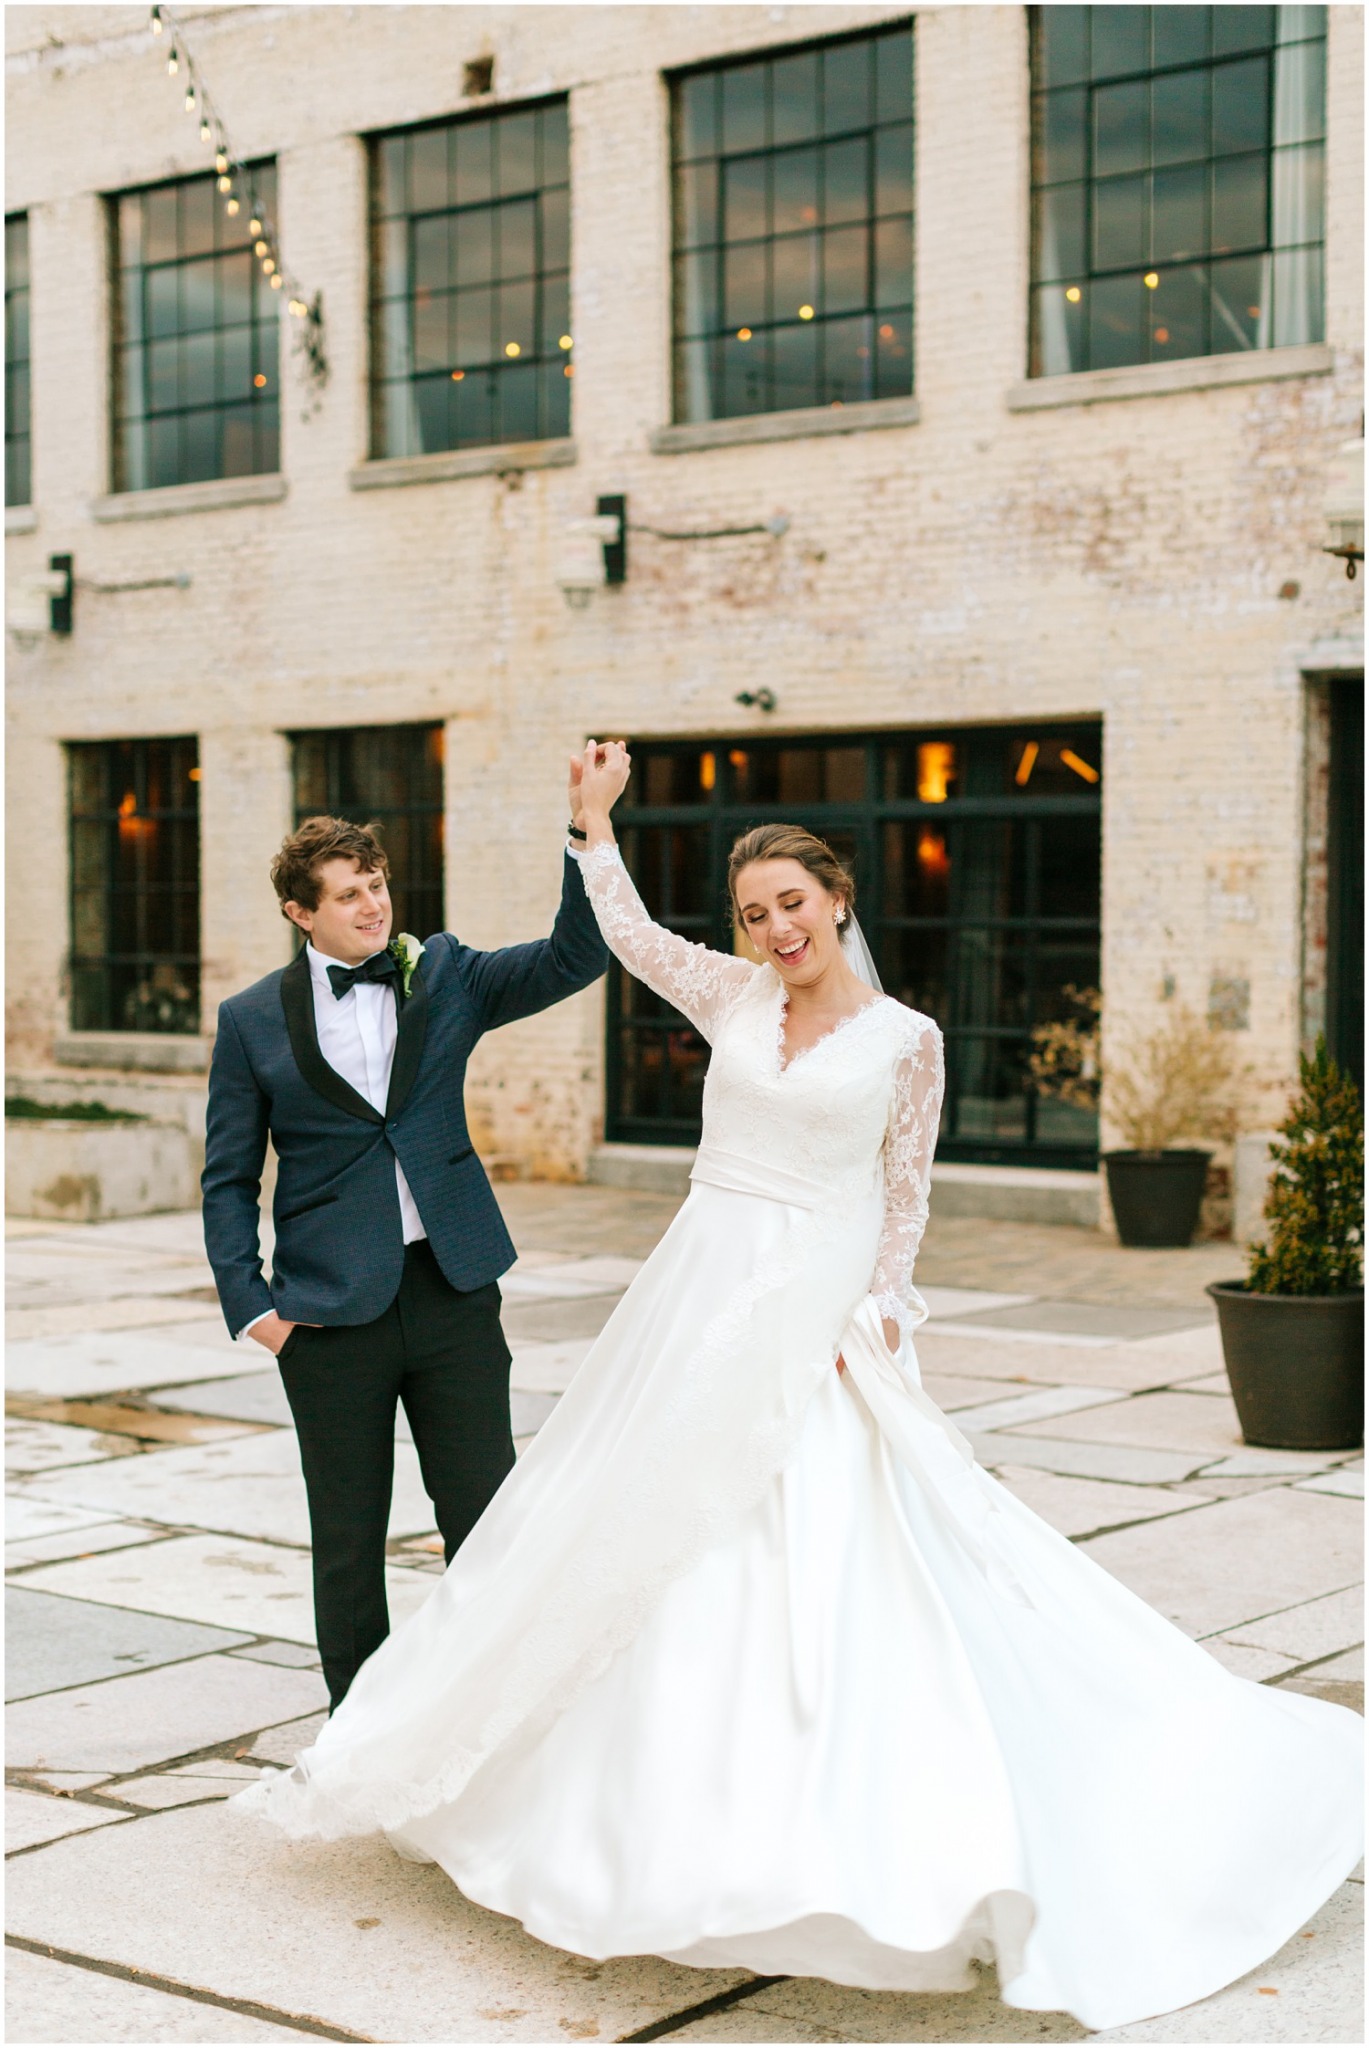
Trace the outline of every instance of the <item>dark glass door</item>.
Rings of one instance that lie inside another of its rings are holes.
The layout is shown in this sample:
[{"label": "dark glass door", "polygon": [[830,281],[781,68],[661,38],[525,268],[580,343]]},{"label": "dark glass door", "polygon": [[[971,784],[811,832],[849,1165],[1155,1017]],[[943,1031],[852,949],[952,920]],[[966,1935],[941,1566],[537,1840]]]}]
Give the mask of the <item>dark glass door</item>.
[{"label": "dark glass door", "polygon": [[1328,838],[1327,1037],[1332,1057],[1352,1074],[1362,1091],[1364,1079],[1364,820],[1364,712],[1363,679],[1335,682],[1331,689],[1331,717]]},{"label": "dark glass door", "polygon": [[[1071,1012],[1066,989],[1097,987],[1100,974],[1101,729],[1096,725],[807,739],[634,743],[634,773],[621,817],[624,856],[654,917],[689,936],[725,951],[734,946],[725,880],[727,850],[753,824],[783,820],[808,826],[854,865],[862,925],[889,994],[936,1017],[947,1038],[948,1091],[941,1143],[942,1157],[1080,1165],[1096,1161],[1096,1117],[1042,1098],[1028,1084],[1032,1029]],[[679,1144],[697,1141],[708,1046],[668,1007],[615,965],[609,974],[608,1135],[611,1140]]]}]

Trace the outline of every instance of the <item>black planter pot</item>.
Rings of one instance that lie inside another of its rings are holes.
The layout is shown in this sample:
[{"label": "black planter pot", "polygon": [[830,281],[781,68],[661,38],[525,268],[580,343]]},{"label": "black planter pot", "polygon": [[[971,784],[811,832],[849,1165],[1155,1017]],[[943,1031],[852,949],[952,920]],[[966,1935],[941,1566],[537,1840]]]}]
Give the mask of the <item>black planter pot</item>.
[{"label": "black planter pot", "polygon": [[1169,1149],[1153,1153],[1126,1149],[1103,1154],[1112,1211],[1122,1245],[1154,1248],[1188,1246],[1197,1227],[1210,1155],[1199,1149]]},{"label": "black planter pot", "polygon": [[1364,1436],[1364,1290],[1329,1296],[1295,1296],[1252,1293],[1242,1282],[1213,1283],[1205,1289],[1216,1304],[1227,1372],[1245,1441],[1251,1445],[1294,1450],[1338,1450],[1358,1447]]}]

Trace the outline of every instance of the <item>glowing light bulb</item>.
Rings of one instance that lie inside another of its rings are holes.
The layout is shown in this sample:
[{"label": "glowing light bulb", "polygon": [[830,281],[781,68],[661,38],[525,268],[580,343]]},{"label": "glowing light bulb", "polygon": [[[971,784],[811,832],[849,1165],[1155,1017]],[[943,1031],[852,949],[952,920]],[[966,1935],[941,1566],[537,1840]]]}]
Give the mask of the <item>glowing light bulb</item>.
[{"label": "glowing light bulb", "polygon": [[255,387],[259,389],[265,387],[267,382],[267,378],[265,374],[261,372],[257,372],[254,376],[253,381]]},{"label": "glowing light bulb", "polygon": [[799,306],[798,315],[801,320],[808,321],[814,319],[814,308],[808,304]]},{"label": "glowing light bulb", "polygon": [[151,13],[151,28],[154,35],[161,35],[164,27],[159,7],[153,6]]},{"label": "glowing light bulb", "polygon": [[466,372],[460,368],[451,372],[451,381],[458,382],[464,380]]},{"label": "glowing light bulb", "polygon": [[521,355],[521,346],[516,342],[510,342],[505,345],[504,354],[510,358],[515,358]]},{"label": "glowing light bulb", "polygon": [[218,189],[221,193],[226,193],[230,191],[232,186],[232,181],[231,176],[227,174],[223,174],[217,179]]},{"label": "glowing light bulb", "polygon": [[196,105],[196,97],[193,84],[187,87],[184,102],[184,107],[187,112],[193,112]]},{"label": "glowing light bulb", "polygon": [[220,146],[216,152],[215,161],[215,169],[220,175],[228,171],[229,161],[226,151]]},{"label": "glowing light bulb", "polygon": [[1073,303],[1078,303],[1082,296],[1080,288],[1075,284],[1066,288],[1065,296],[1068,302]]},{"label": "glowing light bulb", "polygon": [[1147,288],[1153,290],[1157,288],[1160,280],[1157,272],[1151,271],[1144,275],[1143,282]]},{"label": "glowing light bulb", "polygon": [[277,273],[270,276],[270,283],[273,290],[278,290],[282,288],[283,282],[281,275]]},{"label": "glowing light bulb", "polygon": [[262,261],[262,268],[265,274],[271,276],[275,271],[276,267],[274,261],[271,257],[267,256]]},{"label": "glowing light bulb", "polygon": [[559,347],[563,350],[570,350],[573,345],[573,338],[568,334],[563,334],[559,339]]},{"label": "glowing light bulb", "polygon": [[[269,244],[263,239],[258,239],[254,246],[254,253],[260,258],[266,257],[269,253]],[[260,223],[255,223],[258,233],[260,229]]]},{"label": "glowing light bulb", "polygon": [[752,338],[752,330],[748,327],[741,327],[737,333],[737,337],[740,341],[747,342]]},{"label": "glowing light bulb", "polygon": [[174,44],[169,53],[167,64],[168,74],[173,76],[177,74],[179,67],[179,58]]},{"label": "glowing light bulb", "polygon": [[207,143],[211,138],[212,132],[208,120],[202,117],[200,125],[200,140]]},{"label": "glowing light bulb", "polygon": [[240,209],[240,203],[236,196],[230,196],[227,201],[226,206],[226,211],[229,216],[236,216]]},{"label": "glowing light bulb", "polygon": [[249,233],[255,237],[260,237],[262,233],[262,221],[254,214],[249,224]]}]

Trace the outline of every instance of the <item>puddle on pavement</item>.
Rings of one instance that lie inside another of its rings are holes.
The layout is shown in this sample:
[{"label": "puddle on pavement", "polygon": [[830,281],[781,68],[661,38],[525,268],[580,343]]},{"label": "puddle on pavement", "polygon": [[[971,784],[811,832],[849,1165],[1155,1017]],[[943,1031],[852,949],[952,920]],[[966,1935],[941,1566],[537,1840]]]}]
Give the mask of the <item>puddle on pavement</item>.
[{"label": "puddle on pavement", "polygon": [[271,1426],[182,1412],[170,1412],[126,1402],[86,1399],[29,1400],[11,1395],[6,1398],[6,1414],[14,1418],[72,1425],[98,1432],[100,1438],[111,1437],[110,1450],[131,1450],[130,1438],[148,1444],[198,1445],[263,1432]]}]

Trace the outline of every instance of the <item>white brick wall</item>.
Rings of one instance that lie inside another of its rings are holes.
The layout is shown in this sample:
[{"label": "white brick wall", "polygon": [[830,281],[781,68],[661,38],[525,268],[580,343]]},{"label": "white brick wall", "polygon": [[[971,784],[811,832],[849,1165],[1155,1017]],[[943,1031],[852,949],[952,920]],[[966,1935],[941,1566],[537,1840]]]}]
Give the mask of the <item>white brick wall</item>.
[{"label": "white brick wall", "polygon": [[[293,365],[286,374],[282,502],[113,524],[93,522],[89,506],[108,488],[107,317],[102,193],[204,164],[142,6],[9,9],[8,206],[31,211],[36,531],[8,540],[11,575],[69,548],[87,579],[190,572],[192,587],[111,597],[80,591],[73,639],[10,652],[11,942],[42,967],[11,986],[12,1056],[41,1062],[64,1015],[53,935],[67,930],[62,739],[193,730],[201,734],[206,1024],[218,999],[284,959],[286,941],[264,871],[289,819],[286,729],[438,718],[447,721],[448,921],[475,944],[496,944],[544,931],[557,896],[564,752],[590,732],[662,734],[862,728],[1087,713],[1106,721],[1104,980],[1111,1030],[1156,1016],[1165,977],[1201,1007],[1213,975],[1250,980],[1248,1122],[1265,1124],[1291,1073],[1300,1025],[1304,650],[1359,633],[1359,591],[1320,550],[1320,500],[1331,451],[1359,428],[1362,266],[1362,10],[1331,8],[1328,287],[1333,373],[1014,414],[1004,396],[1025,375],[1028,157],[1025,12],[1013,6],[934,7],[919,14],[916,364],[921,423],[898,429],[656,457],[647,435],[669,419],[669,198],[664,71],[675,64],[893,18],[902,10],[874,6],[470,7],[181,9],[238,150],[278,155],[284,249],[302,285],[324,291],[332,378],[314,414]],[[353,493],[346,472],[367,455],[365,157],[357,134],[456,110],[466,60],[494,54],[497,101],[571,91],[576,466]],[[481,1142],[547,1172],[577,1172],[601,1116],[601,990],[487,1041],[471,1074]],[[632,536],[630,582],[572,614],[554,584],[559,529],[607,490],[626,490],[633,520],[666,528],[790,517],[788,535],[683,545]],[[781,700],[773,717],[736,708],[735,692],[765,681]]]}]

